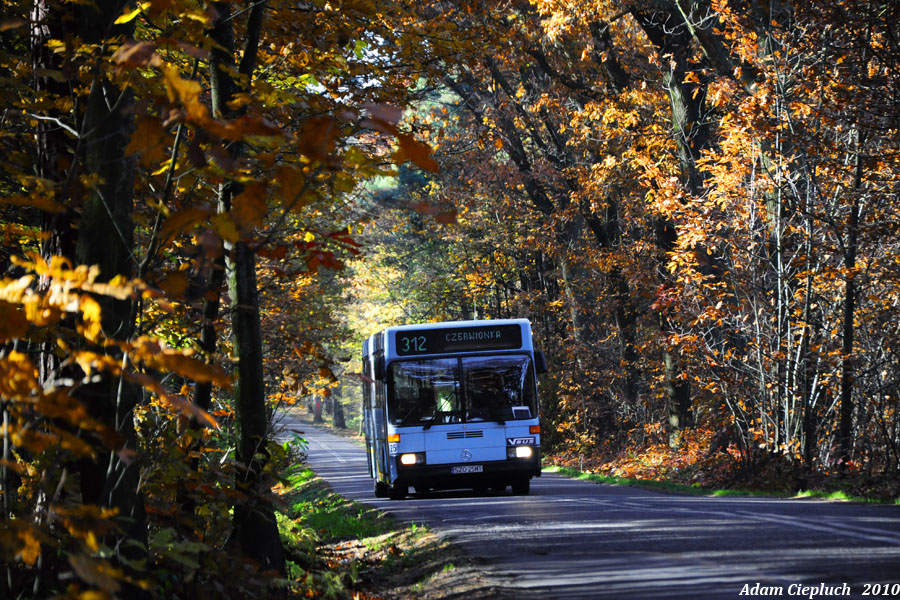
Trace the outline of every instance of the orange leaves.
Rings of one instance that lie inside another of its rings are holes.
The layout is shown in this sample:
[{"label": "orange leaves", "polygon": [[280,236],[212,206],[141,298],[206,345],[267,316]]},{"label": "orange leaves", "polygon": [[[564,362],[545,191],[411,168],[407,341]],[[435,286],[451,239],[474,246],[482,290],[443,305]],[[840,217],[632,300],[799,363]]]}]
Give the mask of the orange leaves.
[{"label": "orange leaves", "polygon": [[335,120],[326,116],[319,116],[305,120],[300,131],[297,135],[297,145],[300,152],[312,161],[327,162],[331,159],[336,146],[337,124]]},{"label": "orange leaves", "polygon": [[[291,210],[298,210],[304,206],[304,193],[306,190],[306,179],[301,170],[293,166],[287,165],[283,165],[277,169],[276,179],[280,187],[281,197],[283,203],[286,209]],[[307,197],[306,202],[310,201]]]},{"label": "orange leaves", "polygon": [[432,216],[437,223],[445,225],[451,224],[457,222],[458,211],[454,209],[447,210],[427,202],[414,203],[411,207],[421,214]]},{"label": "orange leaves", "polygon": [[209,382],[222,386],[228,386],[230,381],[221,367],[208,365],[205,361],[195,357],[194,352],[189,350],[177,350],[166,347],[158,339],[143,337],[123,346],[125,350],[129,352],[133,361],[144,365],[150,370],[178,374],[195,382]]},{"label": "orange leaves", "polygon": [[154,67],[161,67],[163,63],[160,57],[156,52],[156,44],[147,41],[139,42],[132,40],[126,40],[111,57],[114,62],[122,67],[129,68]]},{"label": "orange leaves", "polygon": [[193,207],[171,214],[164,222],[160,231],[160,236],[163,241],[162,246],[166,246],[176,235],[184,231],[189,227],[201,222],[213,214],[210,209]]},{"label": "orange leaves", "polygon": [[21,308],[4,300],[0,300],[0,343],[4,343],[11,340],[22,337],[27,333],[28,325],[28,320]]},{"label": "orange leaves", "polygon": [[56,200],[51,193],[44,193],[37,191],[27,196],[20,194],[15,194],[0,196],[0,206],[4,205],[28,207],[34,207],[46,212],[55,213],[63,212],[66,207]]},{"label": "orange leaves", "polygon": [[[125,153],[140,155],[141,164],[150,167],[163,161],[166,157],[171,137],[166,128],[177,123],[187,123],[202,131],[204,139],[211,139],[210,151],[225,170],[232,170],[235,166],[233,159],[220,145],[221,141],[241,141],[249,138],[286,137],[281,128],[260,116],[243,115],[233,119],[225,119],[220,115],[211,115],[203,95],[203,89],[200,81],[183,78],[178,68],[163,62],[156,50],[156,43],[126,40],[111,59],[122,68],[152,68],[161,73],[168,104],[161,117],[145,116],[139,120]],[[202,56],[204,52],[173,39],[159,39],[165,45],[174,45],[190,54]],[[203,165],[202,152],[197,146],[191,146],[188,158],[199,165]]]},{"label": "orange leaves", "polygon": [[183,271],[174,271],[166,274],[157,284],[168,298],[177,298],[184,294],[188,288],[189,282],[187,274]]},{"label": "orange leaves", "polygon": [[242,192],[233,199],[231,214],[235,222],[242,231],[246,232],[262,225],[266,210],[266,197],[267,183],[260,181],[254,181],[244,185]]},{"label": "orange leaves", "polygon": [[371,117],[361,121],[362,126],[393,136],[398,142],[399,147],[393,155],[393,161],[398,164],[408,161],[425,170],[435,172],[439,171],[439,166],[432,156],[432,150],[427,144],[417,141],[413,135],[402,132],[396,127],[402,115],[402,110],[388,105],[379,105],[369,104],[364,107]]},{"label": "orange leaves", "polygon": [[397,139],[399,143],[399,149],[394,155],[394,161],[398,164],[402,163],[408,160],[412,162],[422,169],[436,173],[439,169],[437,162],[432,157],[432,152],[430,147],[423,143],[416,141],[412,135],[401,133],[397,133]]},{"label": "orange leaves", "polygon": [[168,132],[162,125],[158,118],[148,116],[142,118],[137,122],[136,129],[132,136],[130,141],[125,150],[127,155],[139,154],[141,164],[148,167],[152,166],[163,161],[167,155],[167,149],[170,143],[170,136]]},{"label": "orange leaves", "polygon": [[41,543],[46,541],[47,537],[32,521],[24,519],[5,520],[0,530],[0,556],[8,555],[17,560],[22,560],[26,565],[33,566],[41,555]]}]

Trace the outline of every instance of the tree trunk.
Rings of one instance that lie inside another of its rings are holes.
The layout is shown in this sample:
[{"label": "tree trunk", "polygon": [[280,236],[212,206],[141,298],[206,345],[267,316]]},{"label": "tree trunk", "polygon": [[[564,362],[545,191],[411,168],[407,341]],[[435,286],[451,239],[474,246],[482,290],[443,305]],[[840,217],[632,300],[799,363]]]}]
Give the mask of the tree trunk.
[{"label": "tree trunk", "polygon": [[[97,72],[88,97],[80,144],[84,152],[84,171],[99,176],[102,183],[85,198],[79,227],[76,254],[78,263],[100,266],[100,280],[109,280],[116,276],[133,277],[136,263],[132,253],[134,226],[132,221],[134,180],[136,175],[134,159],[126,156],[125,149],[131,137],[133,117],[133,97],[129,90],[120,90],[108,81],[103,73]],[[128,456],[138,445],[133,412],[143,395],[138,387],[121,379],[105,378],[82,388],[84,397],[89,399],[89,407],[114,426],[121,439],[122,447],[109,452],[107,459],[98,461],[98,466],[103,469],[104,483],[101,493],[101,505],[118,508],[127,537],[141,545],[116,542],[122,554],[133,561],[147,557],[139,547],[146,547],[146,518],[140,484],[139,463]],[[131,300],[101,299],[104,332],[111,337],[122,341],[132,338],[137,309]],[[111,33],[103,27],[121,13],[124,3],[117,0],[98,1],[96,12],[86,7],[85,25],[84,40],[89,43],[98,43]],[[131,36],[134,26],[117,26],[117,35]],[[134,586],[129,593],[135,593],[140,589]]]},{"label": "tree trunk", "polygon": [[853,361],[854,339],[854,319],[857,294],[855,275],[858,246],[859,221],[861,208],[859,194],[862,178],[862,158],[859,153],[859,141],[857,140],[856,170],[853,200],[847,222],[847,240],[844,252],[845,282],[845,291],[843,311],[841,369],[841,394],[839,424],[839,440],[842,468],[853,458],[853,418],[854,402],[853,398],[854,376]]},{"label": "tree trunk", "polygon": [[[63,255],[77,265],[98,265],[100,270],[99,282],[121,275],[130,278],[134,272],[132,211],[135,170],[133,160],[124,156],[130,138],[133,116],[132,94],[113,85],[99,68],[95,70],[87,98],[75,100],[84,112],[49,114],[80,131],[76,142],[70,141],[59,126],[38,126],[35,166],[37,175],[55,184],[56,196],[66,208],[62,213],[42,215],[41,227],[48,234],[41,251],[45,259]],[[138,463],[125,458],[138,447],[132,412],[141,396],[139,389],[119,379],[97,374],[91,383],[80,386],[75,394],[94,418],[119,434],[119,446],[78,462],[83,502],[118,509],[125,540],[114,533],[104,542],[124,558],[139,560],[146,558],[146,526]],[[36,1],[33,8],[32,49],[35,72],[47,73],[59,69],[60,56],[47,47],[48,40],[75,36],[88,44],[98,44],[111,35],[131,37],[134,24],[112,25],[115,18],[121,14],[124,3],[117,0],[99,0],[95,3],[52,10],[43,0]],[[117,340],[127,340],[134,334],[135,310],[131,302],[98,297],[102,310],[103,334]],[[40,361],[41,379],[45,383],[62,376],[81,378],[81,373],[62,374],[64,368],[54,348],[44,347]],[[69,84],[35,75],[35,92],[63,98],[73,96]],[[80,182],[85,175],[96,176],[100,183],[86,191]],[[122,364],[126,360],[116,350],[98,349],[116,354]],[[129,593],[140,594],[140,590],[134,586]],[[80,220],[75,211],[81,207]]]},{"label": "tree trunk", "polygon": [[347,427],[344,412],[344,408],[342,403],[343,397],[343,385],[339,383],[338,387],[333,390],[332,400],[334,404],[333,411],[333,426],[338,429],[346,429]]},{"label": "tree trunk", "polygon": [[[262,477],[268,456],[266,445],[269,423],[265,402],[265,383],[262,362],[262,339],[254,252],[245,241],[226,245],[226,271],[231,302],[232,336],[237,365],[237,382],[234,394],[240,433],[238,457],[245,470],[238,478],[237,485],[246,497],[234,507],[233,535],[244,554],[259,563],[262,569],[285,573],[284,553],[279,536],[273,510],[262,494],[266,484]],[[213,50],[210,66],[211,98],[214,116],[230,116],[228,105],[238,89],[229,71],[234,67],[233,15],[230,4],[218,2],[213,5],[217,15],[211,36],[220,46]],[[265,3],[254,3],[248,17],[247,42],[239,69],[242,74],[251,75],[254,68]],[[236,182],[229,180],[220,187],[219,212],[225,212],[231,209],[231,199],[239,192]],[[242,145],[236,144],[229,148],[233,159],[243,152]]]}]

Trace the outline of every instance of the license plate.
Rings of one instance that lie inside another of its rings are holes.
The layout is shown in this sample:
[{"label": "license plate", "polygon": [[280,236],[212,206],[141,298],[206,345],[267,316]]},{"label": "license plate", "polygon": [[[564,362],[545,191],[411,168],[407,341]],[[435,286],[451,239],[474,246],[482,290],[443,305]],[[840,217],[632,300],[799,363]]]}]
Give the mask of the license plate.
[{"label": "license plate", "polygon": [[479,473],[483,472],[483,465],[465,465],[461,466],[455,466],[451,467],[451,474],[462,474]]}]

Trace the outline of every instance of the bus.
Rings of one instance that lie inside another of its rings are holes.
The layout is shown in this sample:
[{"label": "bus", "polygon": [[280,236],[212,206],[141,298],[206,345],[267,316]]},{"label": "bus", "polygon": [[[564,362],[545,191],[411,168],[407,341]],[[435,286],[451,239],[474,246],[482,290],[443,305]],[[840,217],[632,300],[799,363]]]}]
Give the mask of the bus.
[{"label": "bus", "polygon": [[544,354],[533,349],[531,326],[527,319],[456,321],[388,327],[368,338],[362,345],[363,413],[369,476],[373,477],[375,497],[405,498],[411,485],[418,495],[434,490],[469,488],[502,492],[509,486],[514,495],[528,495],[531,478],[541,475],[540,420],[536,374],[547,370]]}]

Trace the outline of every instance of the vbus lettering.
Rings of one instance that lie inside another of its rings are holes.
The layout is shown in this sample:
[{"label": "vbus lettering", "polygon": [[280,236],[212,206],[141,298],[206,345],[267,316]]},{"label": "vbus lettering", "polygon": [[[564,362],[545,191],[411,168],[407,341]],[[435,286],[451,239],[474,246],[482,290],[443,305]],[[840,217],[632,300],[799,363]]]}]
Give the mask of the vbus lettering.
[{"label": "vbus lettering", "polygon": [[535,437],[517,437],[515,438],[507,438],[507,446],[531,445],[535,444]]}]

